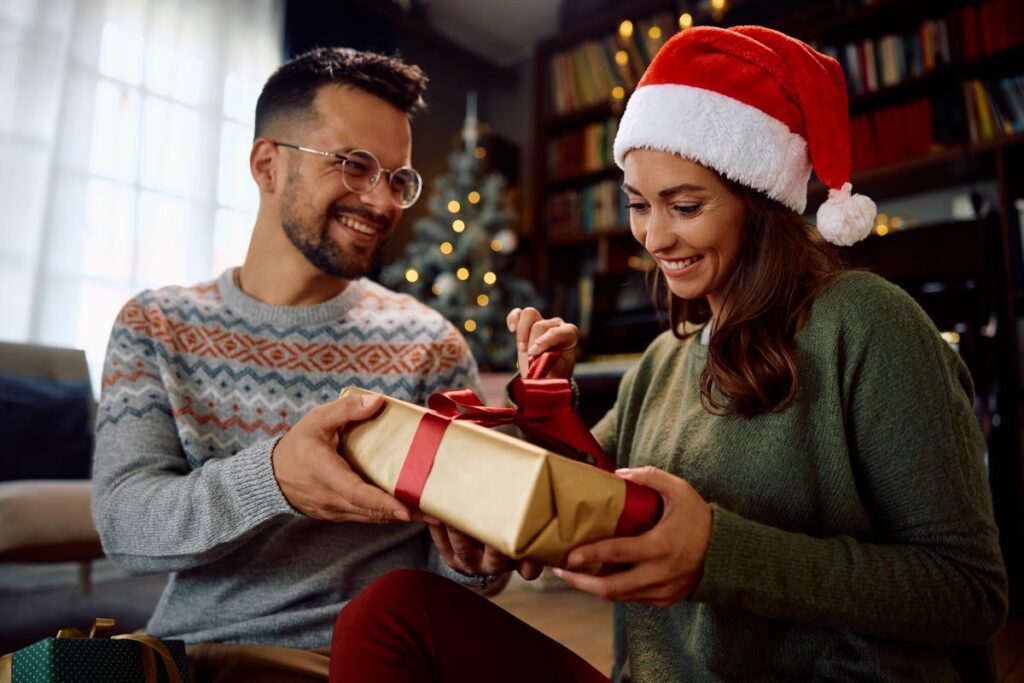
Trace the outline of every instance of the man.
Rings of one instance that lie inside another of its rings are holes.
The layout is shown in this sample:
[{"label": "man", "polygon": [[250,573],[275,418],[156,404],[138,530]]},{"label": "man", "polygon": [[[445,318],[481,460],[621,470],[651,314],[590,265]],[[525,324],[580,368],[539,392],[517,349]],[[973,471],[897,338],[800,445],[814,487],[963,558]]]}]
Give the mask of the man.
[{"label": "man", "polygon": [[[489,582],[444,569],[424,527],[404,504],[358,477],[338,454],[338,430],[377,411],[382,400],[334,399],[345,385],[357,385],[420,404],[434,391],[477,384],[477,369],[463,338],[451,324],[423,305],[362,278],[402,214],[419,196],[422,180],[411,168],[410,116],[423,108],[424,73],[398,59],[344,49],[317,49],[284,65],[268,80],[258,102],[250,168],[260,193],[259,211],[245,263],[209,283],[140,293],[123,308],[114,326],[108,350],[96,431],[93,514],[108,556],[131,573],[171,572],[170,580],[146,630],[157,637],[186,640],[194,680],[325,680],[332,623],[342,605],[375,579],[393,568],[430,567],[471,586]],[[446,561],[465,570],[504,570],[508,566],[439,527],[434,529]],[[459,562],[460,545],[469,548],[470,558]]]}]

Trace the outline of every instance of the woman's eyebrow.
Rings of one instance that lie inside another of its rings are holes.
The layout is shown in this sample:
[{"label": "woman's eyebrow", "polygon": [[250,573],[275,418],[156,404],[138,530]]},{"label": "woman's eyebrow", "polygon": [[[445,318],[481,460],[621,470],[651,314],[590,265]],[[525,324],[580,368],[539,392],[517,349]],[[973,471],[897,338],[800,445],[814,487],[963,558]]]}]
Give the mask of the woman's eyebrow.
[{"label": "woman's eyebrow", "polygon": [[[667,197],[682,192],[697,192],[707,190],[704,187],[688,183],[684,183],[664,189],[658,192],[659,197]],[[622,188],[625,192],[642,196],[642,193],[637,190],[627,183],[623,183]]]}]

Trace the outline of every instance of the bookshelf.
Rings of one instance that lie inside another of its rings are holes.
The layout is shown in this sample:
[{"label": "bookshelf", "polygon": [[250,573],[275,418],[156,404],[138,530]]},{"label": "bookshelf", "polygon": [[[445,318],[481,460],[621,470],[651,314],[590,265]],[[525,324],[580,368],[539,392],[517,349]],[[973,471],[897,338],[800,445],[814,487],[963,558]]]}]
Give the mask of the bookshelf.
[{"label": "bookshelf", "polygon": [[[538,46],[534,62],[534,160],[530,186],[533,210],[529,241],[537,281],[548,298],[548,312],[580,324],[584,357],[641,351],[665,324],[646,294],[650,263],[630,234],[610,150],[615,124],[651,52],[678,30],[680,13],[689,7],[695,24],[724,26],[755,23],[773,27],[804,40],[839,60],[847,74],[854,149],[853,188],[881,203],[952,189],[965,194],[996,188],[993,210],[965,221],[943,220],[870,238],[842,252],[849,264],[873,269],[904,287],[920,302],[968,363],[976,384],[979,419],[986,437],[993,495],[1018,613],[1024,591],[1024,521],[1021,430],[1024,423],[1024,278],[1022,228],[1015,202],[1024,197],[1024,0],[937,0],[928,4],[906,0],[773,0],[731,0],[717,22],[707,2],[635,0],[598,14]],[[590,409],[597,416],[614,400],[614,383],[604,377]],[[825,187],[813,180],[807,201],[810,214],[826,199]],[[624,19],[632,22],[632,37],[618,32]],[[661,29],[657,39],[646,33],[655,25]]]}]

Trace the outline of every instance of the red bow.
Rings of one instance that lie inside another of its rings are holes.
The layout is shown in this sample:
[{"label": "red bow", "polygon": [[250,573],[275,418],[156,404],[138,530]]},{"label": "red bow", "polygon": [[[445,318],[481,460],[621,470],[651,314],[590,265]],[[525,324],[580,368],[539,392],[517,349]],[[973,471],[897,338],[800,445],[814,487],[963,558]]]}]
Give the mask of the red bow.
[{"label": "red bow", "polygon": [[[452,420],[467,420],[488,428],[514,424],[534,443],[556,453],[589,463],[607,471],[614,471],[614,464],[594,438],[573,407],[571,386],[568,380],[544,378],[561,354],[549,352],[531,360],[526,377],[516,377],[511,386],[512,398],[518,408],[486,406],[475,393],[467,389],[434,393],[428,400],[430,411],[424,415],[418,427],[404,465],[396,483],[395,496],[402,501],[417,507],[443,435]],[[626,498],[616,531],[616,535],[634,535],[650,527],[660,515],[661,499],[654,491],[626,480]]]}]

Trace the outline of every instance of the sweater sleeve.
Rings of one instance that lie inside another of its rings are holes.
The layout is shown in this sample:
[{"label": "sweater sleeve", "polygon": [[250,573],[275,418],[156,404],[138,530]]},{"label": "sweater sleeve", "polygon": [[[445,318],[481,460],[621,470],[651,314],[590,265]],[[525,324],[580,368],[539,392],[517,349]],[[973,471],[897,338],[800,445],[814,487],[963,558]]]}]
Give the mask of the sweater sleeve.
[{"label": "sweater sleeve", "polygon": [[[637,374],[638,366],[633,366],[623,376],[618,387],[616,401],[606,414],[599,420],[591,430],[593,435],[605,453],[609,455],[618,468],[628,466],[629,453],[621,450],[619,445],[622,441],[619,427],[620,423],[624,422],[622,414],[628,404],[629,397]],[[580,398],[585,401],[585,396]]]},{"label": "sweater sleeve", "polygon": [[875,528],[870,542],[844,535],[821,538],[782,530],[752,521],[716,505],[704,576],[693,599],[774,619],[797,621],[875,636],[917,641],[982,644],[998,631],[1007,613],[1007,581],[998,543],[984,462],[985,446],[972,409],[973,388],[965,365],[940,338],[931,322],[910,298],[904,295],[870,303],[883,311],[862,315],[872,320],[866,333],[850,334],[847,328],[839,345],[849,463],[862,500]]},{"label": "sweater sleeve", "polygon": [[98,408],[93,473],[92,514],[106,554],[130,573],[154,573],[179,571],[203,565],[227,555],[274,516],[297,514],[285,499],[272,472],[271,453],[277,439],[262,440],[230,457],[211,461],[193,470],[186,457],[172,414],[172,404],[155,358],[155,341],[145,333],[146,325],[132,324],[143,308],[136,300],[124,307],[113,328],[105,362],[100,403]]}]

